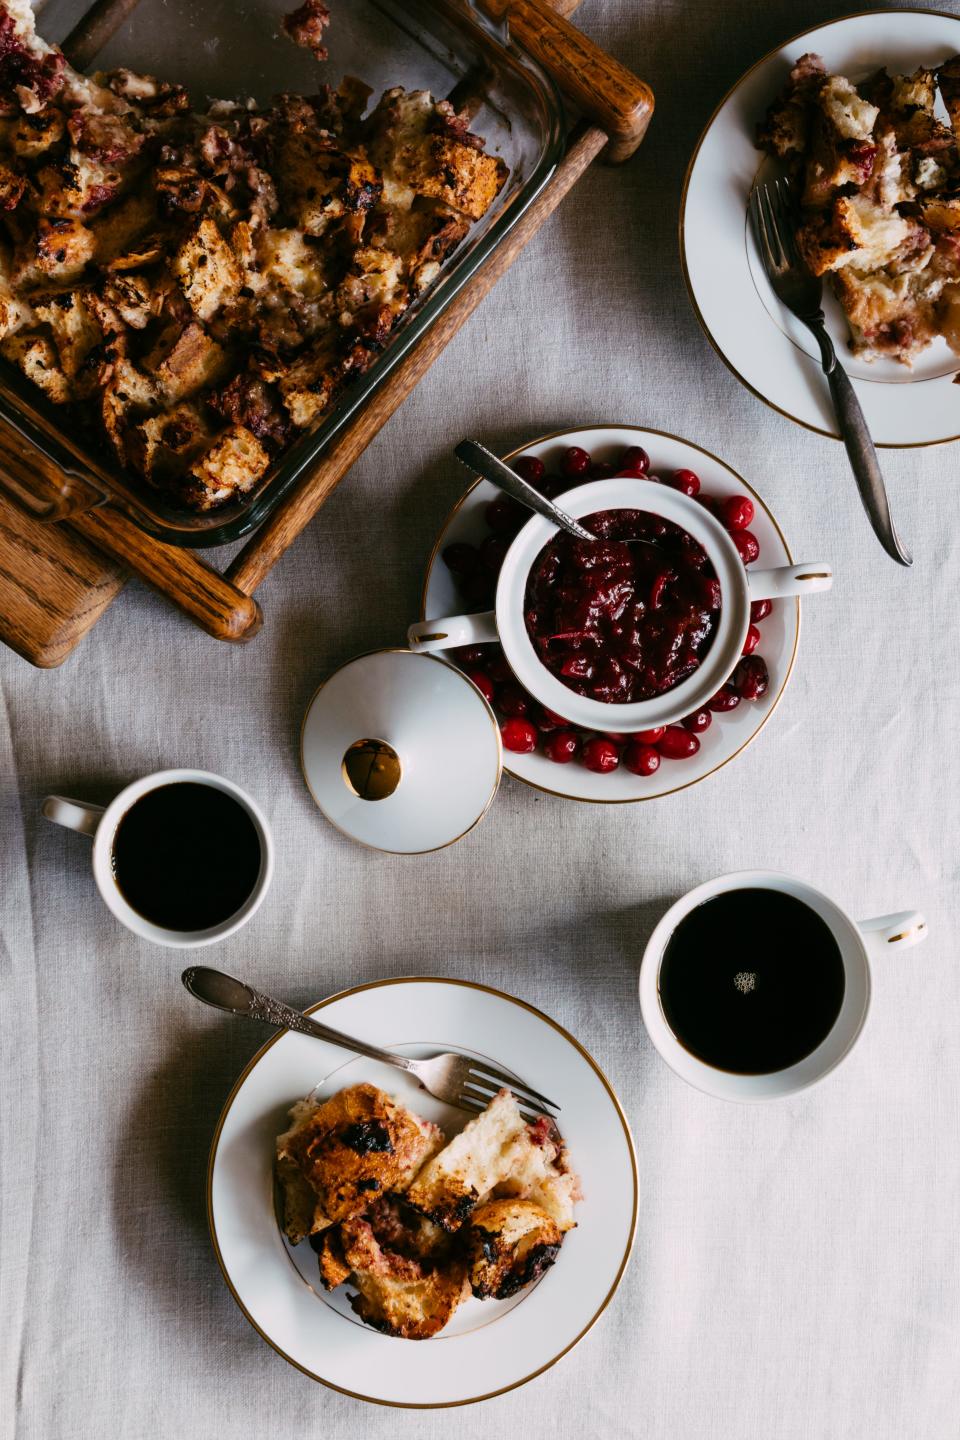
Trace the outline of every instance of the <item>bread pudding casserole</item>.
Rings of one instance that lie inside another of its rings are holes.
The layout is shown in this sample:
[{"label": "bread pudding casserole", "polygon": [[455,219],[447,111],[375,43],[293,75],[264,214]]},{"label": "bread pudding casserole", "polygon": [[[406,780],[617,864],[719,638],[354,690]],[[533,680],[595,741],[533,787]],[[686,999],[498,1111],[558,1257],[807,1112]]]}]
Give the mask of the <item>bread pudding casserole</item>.
[{"label": "bread pudding casserole", "polygon": [[320,1279],[325,1290],[351,1285],[350,1306],[366,1323],[390,1336],[426,1340],[444,1327],[465,1297],[507,1299],[539,1277],[554,1262],[566,1232],[575,1227],[574,1204],[580,1197],[579,1184],[554,1123],[546,1119],[527,1124],[512,1093],[504,1089],[448,1143],[441,1131],[371,1084],[361,1084],[341,1091],[320,1104],[308,1098],[292,1108],[290,1128],[277,1138],[276,1171],[283,1231],[294,1246],[307,1237],[317,1255]]},{"label": "bread pudding casserole", "polygon": [[[433,284],[445,259],[487,212],[505,182],[507,170],[450,104],[423,91],[388,90],[370,110],[370,90],[354,78],[309,97],[279,95],[267,108],[217,100],[198,113],[181,85],[122,69],[84,78],[35,33],[30,0],[0,0],[0,353],[65,413],[63,422],[106,442],[119,463],[174,506],[205,512],[249,492],[290,442],[325,416],[344,387],[371,365],[405,311]],[[326,6],[309,0],[283,22],[287,35],[322,59]]]},{"label": "bread pudding casserole", "polygon": [[[889,74],[884,68],[855,86],[843,76],[829,74],[820,56],[806,53],[793,67],[785,93],[773,103],[758,131],[758,146],[786,163],[799,201],[796,237],[801,257],[814,275],[828,275],[849,323],[853,351],[869,361],[884,356],[908,365],[940,335],[960,355],[960,55],[935,69],[920,68],[910,75]],[[950,123],[944,124],[935,113],[938,92]]]}]

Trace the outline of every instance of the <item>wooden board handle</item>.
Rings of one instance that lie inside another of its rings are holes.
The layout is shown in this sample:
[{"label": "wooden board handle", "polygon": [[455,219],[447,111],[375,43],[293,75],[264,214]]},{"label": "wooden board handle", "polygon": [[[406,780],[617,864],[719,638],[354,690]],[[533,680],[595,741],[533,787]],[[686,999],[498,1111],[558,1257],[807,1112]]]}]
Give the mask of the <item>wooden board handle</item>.
[{"label": "wooden board handle", "polygon": [[215,571],[192,551],[165,544],[148,535],[118,511],[101,508],[75,517],[68,524],[105,552],[120,559],[126,567],[169,598],[200,627],[217,639],[239,643],[249,641],[261,627],[262,615],[256,602]]},{"label": "wooden board handle", "polygon": [[481,7],[491,18],[507,22],[511,36],[549,72],[563,93],[585,115],[608,134],[611,140],[604,157],[613,164],[629,159],[642,141],[654,109],[654,96],[648,86],[576,28],[546,0],[478,0]]}]

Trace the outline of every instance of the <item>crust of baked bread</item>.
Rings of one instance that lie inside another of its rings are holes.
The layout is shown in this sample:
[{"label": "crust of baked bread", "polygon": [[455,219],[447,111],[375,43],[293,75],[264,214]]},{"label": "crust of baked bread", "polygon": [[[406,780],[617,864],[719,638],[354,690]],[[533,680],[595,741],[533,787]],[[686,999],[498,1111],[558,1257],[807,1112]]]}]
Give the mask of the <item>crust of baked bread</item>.
[{"label": "crust of baked bread", "polygon": [[506,1299],[538,1278],[554,1263],[564,1236],[553,1218],[531,1200],[507,1199],[492,1201],[478,1207],[471,1217],[467,1228],[466,1249],[472,1293],[478,1298]]},{"label": "crust of baked bread", "polygon": [[320,1209],[314,1216],[312,1230],[322,1228],[321,1214],[328,1224],[361,1214],[379,1194],[405,1190],[419,1169],[445,1142],[441,1131],[371,1084],[361,1084],[341,1091],[319,1106],[303,1102],[292,1111],[293,1125],[277,1139],[277,1162],[291,1161],[316,1194]]}]

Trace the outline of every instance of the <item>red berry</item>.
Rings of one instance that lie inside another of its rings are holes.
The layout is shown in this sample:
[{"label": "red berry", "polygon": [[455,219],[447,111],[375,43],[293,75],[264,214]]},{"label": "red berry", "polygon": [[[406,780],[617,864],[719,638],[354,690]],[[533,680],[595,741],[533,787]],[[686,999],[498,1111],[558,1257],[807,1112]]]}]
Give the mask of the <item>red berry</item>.
[{"label": "red berry", "polygon": [[691,497],[697,496],[700,490],[700,479],[693,471],[686,468],[681,468],[674,471],[666,482],[672,487]]},{"label": "red berry", "polygon": [[627,748],[623,757],[624,766],[636,775],[647,776],[654,774],[661,764],[661,758],[659,752],[650,745],[642,744],[634,740]]},{"label": "red berry", "polygon": [[746,529],[740,529],[731,531],[731,537],[737,549],[744,564],[746,565],[757,559],[760,549],[759,544],[752,532]]},{"label": "red berry", "polygon": [[709,709],[704,708],[688,716],[681,721],[682,726],[687,730],[694,733],[701,733],[710,727],[712,720],[712,714]]},{"label": "red berry", "polygon": [[511,462],[511,467],[519,477],[531,484],[536,485],[542,480],[545,473],[544,463],[536,457],[524,455],[517,458]]},{"label": "red berry", "polygon": [[767,691],[769,684],[769,677],[765,661],[759,655],[749,655],[740,660],[734,672],[733,682],[743,699],[754,700],[761,698]]},{"label": "red berry", "polygon": [[502,743],[507,750],[518,753],[530,753],[535,750],[537,742],[537,730],[531,722],[523,718],[516,717],[506,720],[501,727]]},{"label": "red berry", "polygon": [[772,601],[768,599],[762,599],[751,603],[751,621],[758,624],[764,620],[772,612]]},{"label": "red berry", "polygon": [[751,655],[759,643],[761,636],[759,629],[755,624],[751,623],[748,628],[747,634],[742,651],[742,655]]},{"label": "red berry", "polygon": [[445,547],[442,553],[442,557],[447,567],[455,575],[467,575],[476,569],[479,557],[477,551],[474,546],[461,542],[455,542]]},{"label": "red berry", "polygon": [[513,539],[508,535],[496,534],[487,537],[480,549],[480,560],[485,568],[495,574],[499,573],[501,567],[507,551]]},{"label": "red berry", "polygon": [[480,691],[488,702],[492,704],[494,697],[494,685],[485,671],[476,667],[466,669],[466,675]]},{"label": "red berry", "polygon": [[563,475],[573,478],[585,476],[591,467],[591,456],[587,451],[579,447],[574,446],[567,449],[561,459],[560,468]]},{"label": "red berry", "polygon": [[456,659],[465,667],[482,665],[486,657],[486,652],[482,646],[467,646],[459,648],[452,652]]},{"label": "red berry", "polygon": [[568,763],[576,756],[580,742],[578,734],[571,730],[560,730],[548,736],[544,746],[545,753],[549,759],[556,763],[563,764]]},{"label": "red berry", "polygon": [[616,769],[619,763],[620,753],[618,747],[612,742],[602,737],[594,737],[585,742],[582,752],[583,763],[592,771],[599,773],[608,773]]},{"label": "red berry", "polygon": [[526,520],[529,512],[510,496],[502,495],[489,502],[485,509],[485,520],[490,529],[499,534],[514,534]]},{"label": "red berry", "polygon": [[542,714],[546,721],[551,724],[556,728],[570,728],[570,722],[556,712],[546,707],[542,707]]},{"label": "red berry", "polygon": [[650,465],[650,457],[644,448],[639,446],[631,446],[626,448],[621,457],[620,464],[624,470],[633,471],[639,474],[644,475],[648,473]]},{"label": "red berry", "polygon": [[671,759],[682,759],[691,757],[697,753],[700,747],[700,743],[696,735],[680,726],[672,725],[667,727],[657,746],[658,751],[663,757]]},{"label": "red berry", "polygon": [[720,504],[719,515],[726,528],[731,531],[744,530],[751,524],[754,518],[755,510],[753,502],[747,496],[732,496],[724,499]]},{"label": "red berry", "polygon": [[497,705],[501,712],[510,717],[518,717],[527,716],[530,712],[532,703],[530,697],[516,682],[502,685],[497,694]]},{"label": "red berry", "polygon": [[732,710],[740,703],[741,696],[728,683],[718,691],[708,703],[708,708],[715,712],[724,712]]},{"label": "red berry", "polygon": [[657,727],[650,729],[638,732],[633,737],[634,741],[646,746],[655,746],[664,733],[665,727]]}]

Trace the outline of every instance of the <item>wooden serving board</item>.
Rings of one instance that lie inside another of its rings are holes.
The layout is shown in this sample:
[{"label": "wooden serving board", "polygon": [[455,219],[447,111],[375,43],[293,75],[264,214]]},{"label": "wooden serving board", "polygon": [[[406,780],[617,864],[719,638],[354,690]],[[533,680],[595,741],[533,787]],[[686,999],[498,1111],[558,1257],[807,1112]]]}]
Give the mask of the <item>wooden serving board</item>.
[{"label": "wooden serving board", "polygon": [[[166,596],[201,627],[218,639],[243,643],[257,633],[263,618],[252,594],[382,426],[588,166],[602,151],[613,164],[626,160],[641,142],[654,107],[650,89],[568,23],[580,0],[476,0],[487,14],[508,24],[513,37],[548,70],[569,102],[584,118],[568,137],[566,153],[550,180],[511,233],[489,257],[326,454],[247,543],[223,575],[195,552],[155,541],[109,505],[88,509],[55,523],[35,517],[2,493],[2,481],[20,495],[57,494],[63,477],[39,473],[37,457],[9,427],[0,426],[0,640],[36,666],[60,665],[117,595],[129,574],[135,574]],[[85,68],[138,0],[98,0],[64,43],[64,51],[78,68]]]}]

